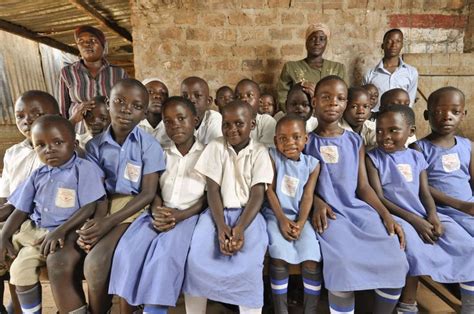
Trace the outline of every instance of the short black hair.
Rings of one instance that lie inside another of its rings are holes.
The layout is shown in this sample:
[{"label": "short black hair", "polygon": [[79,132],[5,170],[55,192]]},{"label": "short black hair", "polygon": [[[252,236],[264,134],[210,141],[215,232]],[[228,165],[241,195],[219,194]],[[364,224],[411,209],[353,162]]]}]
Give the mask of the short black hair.
[{"label": "short black hair", "polygon": [[50,94],[44,91],[38,90],[30,90],[25,92],[21,95],[17,101],[22,101],[23,103],[34,98],[40,101],[41,104],[44,105],[50,106],[54,114],[60,114],[59,104],[58,103],[56,99]]},{"label": "short black hair", "polygon": [[348,94],[347,98],[348,102],[352,102],[356,96],[356,95],[361,94],[363,94],[370,98],[368,91],[365,88],[361,87],[350,87],[348,90]]},{"label": "short black hair", "polygon": [[297,122],[302,124],[302,127],[305,133],[306,133],[306,121],[299,116],[294,114],[289,114],[284,116],[279,120],[278,120],[276,124],[275,131],[280,127],[280,125],[286,122]]},{"label": "short black hair", "polygon": [[395,28],[391,29],[386,32],[385,33],[383,37],[383,41],[385,41],[385,40],[388,36],[390,34],[396,32],[400,33],[402,36],[402,37],[404,36],[403,32],[399,29],[398,28]]},{"label": "short black hair", "polygon": [[162,115],[163,115],[167,107],[174,103],[178,103],[184,106],[190,110],[194,116],[197,116],[197,111],[195,105],[188,99],[184,97],[180,96],[173,96],[164,101],[164,102],[162,106]]},{"label": "short black hair", "polygon": [[48,114],[42,116],[35,120],[32,126],[32,131],[35,127],[48,126],[52,126],[50,125],[59,126],[64,126],[66,130],[74,141],[75,139],[75,132],[74,127],[69,120],[59,115],[53,114]]},{"label": "short black hair", "polygon": [[388,90],[381,95],[380,102],[380,107],[382,107],[390,104],[390,98],[394,96],[398,93],[402,93],[406,94],[410,99],[408,92],[405,90],[401,88],[396,88]]},{"label": "short black hair", "polygon": [[181,82],[181,87],[182,85],[186,85],[191,81],[197,81],[200,85],[204,86],[205,89],[209,97],[210,89],[209,91],[209,86],[207,82],[207,81],[200,77],[195,76],[191,76],[186,78]]},{"label": "short black hair", "polygon": [[248,103],[238,99],[237,99],[230,102],[225,106],[221,109],[221,114],[224,115],[224,113],[228,111],[235,110],[238,108],[243,108],[249,112],[251,117],[254,119],[256,116],[256,112],[254,112],[253,107],[249,104]]},{"label": "short black hair", "polygon": [[311,104],[311,95],[306,92],[301,83],[297,83],[293,85],[292,85],[287,94],[287,100],[289,96],[289,95],[294,92],[299,91],[303,92],[307,98],[310,104]]},{"label": "short black hair", "polygon": [[240,80],[237,84],[235,88],[234,94],[237,90],[240,85],[245,84],[249,84],[253,86],[258,92],[259,96],[261,95],[261,90],[258,84],[254,81],[250,79],[246,78]]},{"label": "short black hair", "polygon": [[409,126],[414,126],[415,124],[415,114],[412,108],[409,107],[409,106],[397,104],[389,104],[380,109],[377,115],[377,119],[380,119],[384,114],[392,112],[396,113],[400,113]]},{"label": "short black hair", "polygon": [[344,84],[344,85],[347,89],[347,85],[344,80],[340,77],[336,75],[330,75],[323,78],[316,84],[315,91],[315,95],[316,95],[321,86],[331,81],[338,81]]},{"label": "short black hair", "polygon": [[140,89],[142,93],[145,98],[144,103],[145,106],[148,106],[149,98],[148,90],[146,88],[141,82],[135,79],[131,78],[127,78],[125,79],[119,80],[112,88],[110,92],[111,95],[114,90],[114,89],[120,86],[129,87],[134,87]]},{"label": "short black hair", "polygon": [[216,98],[218,94],[227,90],[231,92],[233,94],[234,92],[231,87],[230,87],[226,85],[224,86],[222,86],[217,89],[216,94]]},{"label": "short black hair", "polygon": [[453,92],[458,93],[462,98],[464,104],[465,102],[465,94],[459,89],[455,87],[451,86],[446,86],[448,87],[443,87],[438,89],[431,93],[429,97],[428,96],[427,107],[428,110],[438,103],[439,100],[442,95],[449,92]]},{"label": "short black hair", "polygon": [[105,96],[97,96],[93,98],[93,99],[96,105],[97,104],[103,104],[107,106],[108,104],[108,98]]}]

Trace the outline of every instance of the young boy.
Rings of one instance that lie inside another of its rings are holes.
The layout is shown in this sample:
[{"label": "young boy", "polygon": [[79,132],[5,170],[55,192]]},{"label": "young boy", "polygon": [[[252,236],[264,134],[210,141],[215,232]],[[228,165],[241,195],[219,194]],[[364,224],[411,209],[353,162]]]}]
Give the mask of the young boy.
[{"label": "young boy", "polygon": [[236,99],[239,99],[248,103],[253,109],[256,116],[256,124],[255,128],[251,131],[251,135],[252,139],[261,143],[268,147],[273,147],[274,145],[273,136],[274,138],[276,122],[271,116],[258,114],[258,110],[260,95],[260,89],[257,83],[249,79],[242,79],[237,85],[235,89],[235,95]]},{"label": "young boy", "polygon": [[206,299],[210,299],[240,306],[240,313],[260,313],[263,302],[263,283],[262,276],[263,262],[268,242],[264,218],[260,213],[266,186],[272,182],[273,174],[270,157],[267,150],[262,144],[255,141],[250,137],[251,130],[255,127],[255,110],[248,104],[237,99],[224,107],[222,112],[223,120],[222,128],[224,136],[211,142],[203,152],[196,165],[195,169],[207,178],[208,202],[210,208],[201,215],[194,231],[186,267],[186,274],[183,288],[187,313],[206,313]]},{"label": "young boy", "polygon": [[132,79],[120,80],[112,89],[109,104],[111,120],[111,124],[107,131],[88,142],[86,146],[88,159],[95,162],[105,173],[105,186],[109,200],[109,215],[105,217],[95,217],[87,222],[78,232],[80,237],[78,243],[88,254],[84,263],[84,274],[88,285],[89,303],[91,313],[106,313],[111,304],[111,298],[108,294],[108,280],[110,267],[115,248],[118,241],[135,217],[139,215],[139,211],[149,205],[153,200],[156,194],[160,172],[165,169],[164,156],[160,144],[150,135],[136,125],[144,119],[148,104],[148,93],[146,89],[139,81]]},{"label": "young boy", "polygon": [[85,146],[89,140],[96,136],[105,131],[110,124],[110,116],[107,107],[107,98],[104,96],[98,96],[94,98],[94,107],[87,111],[84,115],[84,119],[86,132],[82,134],[76,134],[76,138],[79,143],[79,147],[83,150],[85,150]]},{"label": "young boy", "polygon": [[7,220],[2,231],[0,243],[0,260],[4,260],[6,254],[15,258],[10,267],[11,283],[15,285],[23,313],[41,313],[41,294],[38,268],[47,264],[54,299],[60,312],[87,313],[84,297],[76,292],[80,282],[75,282],[76,270],[81,260],[81,254],[75,245],[77,236],[74,230],[94,213],[97,200],[106,195],[103,187],[101,173],[94,164],[75,155],[75,133],[72,124],[66,119],[58,115],[47,115],[37,119],[31,129],[32,141],[39,158],[45,165],[37,169],[7,200],[16,208]]},{"label": "young boy", "polygon": [[340,126],[344,129],[350,131],[355,132],[361,136],[364,142],[365,147],[367,151],[375,147],[376,145],[376,140],[375,123],[369,120],[368,120],[371,114],[371,108],[369,94],[363,87],[353,87],[348,89],[348,95],[347,106],[344,112],[343,117],[340,121]]},{"label": "young boy", "polygon": [[228,86],[221,86],[216,92],[216,97],[214,101],[216,106],[218,107],[219,112],[221,112],[222,108],[228,103],[233,100],[234,96],[233,90]]},{"label": "young boy", "polygon": [[[403,47],[403,32],[399,29],[391,29],[384,34],[383,41],[381,47],[384,52],[383,58],[376,67],[370,70],[364,77],[364,84],[373,84],[377,87],[380,94],[382,94],[391,89],[396,88],[402,88],[408,92],[410,101],[410,106],[413,106],[416,98],[418,75],[416,68],[405,63],[400,56],[400,53]],[[372,110],[376,112],[379,111],[379,106],[377,106]]]},{"label": "young boy", "polygon": [[362,86],[369,94],[370,100],[371,110],[372,110],[377,106],[379,99],[379,92],[377,88],[374,84],[369,83]]},{"label": "young boy", "polygon": [[269,94],[262,94],[259,100],[259,106],[258,113],[261,114],[267,114],[273,117],[277,111],[276,101],[273,95]]}]

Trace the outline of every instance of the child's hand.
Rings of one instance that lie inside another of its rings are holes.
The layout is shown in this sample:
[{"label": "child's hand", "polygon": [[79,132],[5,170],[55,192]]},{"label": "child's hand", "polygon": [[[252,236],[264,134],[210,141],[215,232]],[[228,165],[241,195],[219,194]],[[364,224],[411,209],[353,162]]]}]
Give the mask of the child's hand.
[{"label": "child's hand", "polygon": [[16,253],[14,249],[13,245],[11,241],[7,239],[5,241],[2,237],[0,240],[0,264],[5,265],[6,265],[6,258],[7,256],[12,259],[14,259],[16,257]]},{"label": "child's hand", "polygon": [[396,234],[398,236],[400,244],[400,248],[404,250],[406,245],[404,232],[402,228],[399,224],[395,222],[391,214],[387,213],[387,215],[384,215],[382,218],[384,224],[386,229],[387,229],[389,235],[392,236]]},{"label": "child's hand", "polygon": [[437,214],[433,214],[435,215],[428,216],[427,219],[432,225],[433,227],[433,233],[437,238],[436,240],[443,235],[444,231],[443,225],[442,224]]},{"label": "child's hand", "polygon": [[161,207],[155,207],[152,211],[153,221],[153,225],[155,229],[161,232],[165,232],[170,230],[174,228],[176,224],[182,221],[182,211],[173,208]]},{"label": "child's hand", "polygon": [[295,235],[295,229],[299,229],[297,223],[290,219],[285,216],[286,217],[281,217],[283,218],[279,220],[279,225],[280,231],[283,237],[288,241],[294,241],[298,238]]},{"label": "child's hand", "polygon": [[323,234],[324,230],[328,228],[328,222],[327,218],[329,217],[330,219],[335,220],[336,216],[333,211],[331,207],[324,202],[324,201],[321,200],[317,202],[316,207],[317,209],[313,212],[312,223],[313,226],[318,233]]},{"label": "child's hand", "polygon": [[417,216],[410,221],[410,222],[421,238],[425,243],[434,244],[434,243],[438,238],[434,233],[434,229],[435,229],[434,225],[430,222],[421,217]]},{"label": "child's hand", "polygon": [[58,228],[53,231],[47,234],[41,238],[36,241],[35,245],[37,245],[41,244],[40,251],[40,252],[43,257],[47,257],[50,254],[52,254],[59,249],[64,247],[64,242],[66,234],[60,229]]},{"label": "child's hand", "polygon": [[4,222],[10,216],[14,209],[14,206],[10,204],[7,203],[0,206],[0,222]]},{"label": "child's hand", "polygon": [[311,96],[312,99],[314,96],[316,85],[314,82],[310,82],[310,81],[303,80],[301,83],[303,90],[303,91]]},{"label": "child's hand", "polygon": [[297,239],[295,240],[299,239],[299,238],[304,227],[305,221],[296,220],[295,223],[297,228],[293,228],[293,236]]},{"label": "child's hand", "polygon": [[69,119],[73,124],[76,124],[83,120],[84,117],[87,111],[89,111],[95,108],[95,101],[92,100],[90,101],[83,102],[78,104],[72,108],[71,115]]},{"label": "child's hand", "polygon": [[474,216],[474,203],[472,202],[463,202],[461,207],[460,210],[469,215]]},{"label": "child's hand", "polygon": [[[76,230],[82,242],[89,245],[93,245],[99,241],[103,236],[109,232],[112,227],[108,222],[107,218],[93,218],[88,221],[84,224],[80,230]],[[80,243],[78,240],[78,244]]]},{"label": "child's hand", "polygon": [[218,227],[218,237],[220,248],[221,254],[229,256],[233,255],[230,242],[232,237],[232,231],[230,227],[228,225],[224,224],[223,226]]},{"label": "child's hand", "polygon": [[244,229],[238,226],[235,226],[231,231],[231,246],[230,246],[232,253],[236,253],[238,251],[243,247],[244,241]]}]

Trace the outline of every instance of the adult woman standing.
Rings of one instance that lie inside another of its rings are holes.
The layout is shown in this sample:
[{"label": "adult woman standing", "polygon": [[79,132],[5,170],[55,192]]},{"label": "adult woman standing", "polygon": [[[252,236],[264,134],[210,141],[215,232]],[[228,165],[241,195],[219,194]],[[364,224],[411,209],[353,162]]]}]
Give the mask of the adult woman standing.
[{"label": "adult woman standing", "polygon": [[[105,58],[107,51],[107,42],[104,33],[98,29],[91,26],[79,26],[74,33],[75,41],[78,47],[80,53],[81,59],[78,61],[66,66],[61,70],[59,84],[59,102],[62,115],[70,119],[71,122],[75,124],[80,122],[85,112],[94,106],[92,99],[97,96],[108,96],[113,85],[118,81],[128,77],[124,69],[110,64]],[[79,126],[78,131],[82,134],[82,122]]]},{"label": "adult woman standing", "polygon": [[278,95],[278,101],[282,109],[284,106],[288,92],[293,85],[301,82],[309,94],[313,96],[315,86],[318,81],[324,77],[331,75],[336,75],[348,82],[345,66],[343,64],[325,59],[323,57],[330,35],[330,31],[327,25],[320,23],[312,24],[307,28],[305,37],[307,54],[306,58],[298,61],[288,61],[283,67],[277,87]]}]

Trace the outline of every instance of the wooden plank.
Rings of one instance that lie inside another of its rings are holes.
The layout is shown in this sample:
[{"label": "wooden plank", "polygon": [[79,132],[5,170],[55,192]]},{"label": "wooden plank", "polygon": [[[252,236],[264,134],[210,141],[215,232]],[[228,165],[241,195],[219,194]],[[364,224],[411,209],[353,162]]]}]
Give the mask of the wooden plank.
[{"label": "wooden plank", "polygon": [[461,300],[460,300],[455,296],[443,285],[439,283],[433,281],[430,277],[426,276],[421,276],[420,279],[421,283],[426,286],[426,287],[440,298],[458,313],[460,312],[461,308]]},{"label": "wooden plank", "polygon": [[74,55],[78,55],[79,53],[78,49],[65,44],[47,36],[43,36],[28,29],[20,25],[15,24],[2,19],[0,19],[0,29],[13,34],[41,43],[66,52]]},{"label": "wooden plank", "polygon": [[99,22],[100,24],[116,33],[130,42],[134,42],[132,36],[125,28],[121,27],[111,20],[106,18],[99,12],[94,8],[88,4],[83,0],[69,0],[70,3],[74,5],[79,9]]}]

